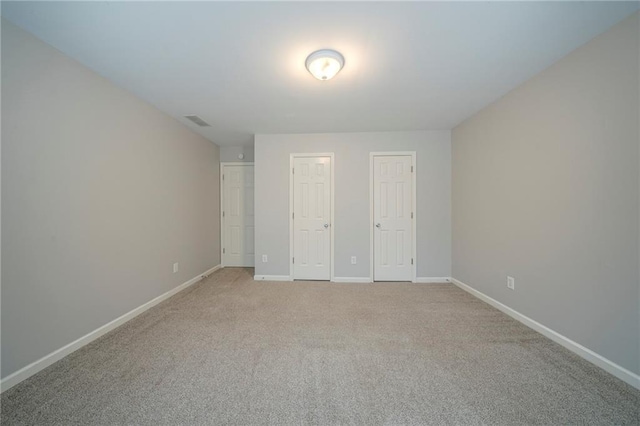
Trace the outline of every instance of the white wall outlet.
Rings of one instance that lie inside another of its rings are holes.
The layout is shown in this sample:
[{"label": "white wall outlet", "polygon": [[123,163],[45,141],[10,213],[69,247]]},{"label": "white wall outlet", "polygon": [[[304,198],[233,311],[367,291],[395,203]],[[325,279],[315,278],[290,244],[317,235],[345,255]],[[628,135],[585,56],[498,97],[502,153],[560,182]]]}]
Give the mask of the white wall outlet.
[{"label": "white wall outlet", "polygon": [[355,265],[357,262],[357,260],[356,256],[352,256],[351,259],[351,264]]},{"label": "white wall outlet", "polygon": [[268,258],[266,254],[263,254],[262,257],[262,261],[263,263],[267,263],[268,262]]},{"label": "white wall outlet", "polygon": [[512,290],[516,289],[515,288],[515,280],[513,277],[509,276],[507,276],[507,287]]},{"label": "white wall outlet", "polygon": [[177,262],[173,264],[173,273],[177,273],[179,269],[179,262],[178,264]]}]

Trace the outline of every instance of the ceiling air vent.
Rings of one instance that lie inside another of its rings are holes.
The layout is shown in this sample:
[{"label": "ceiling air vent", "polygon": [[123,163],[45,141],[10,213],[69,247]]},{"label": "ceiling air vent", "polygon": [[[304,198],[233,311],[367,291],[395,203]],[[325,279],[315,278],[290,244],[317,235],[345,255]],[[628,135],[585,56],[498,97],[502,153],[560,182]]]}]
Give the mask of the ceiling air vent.
[{"label": "ceiling air vent", "polygon": [[185,118],[191,121],[197,125],[201,127],[212,127],[207,123],[198,116],[196,115],[186,115]]}]

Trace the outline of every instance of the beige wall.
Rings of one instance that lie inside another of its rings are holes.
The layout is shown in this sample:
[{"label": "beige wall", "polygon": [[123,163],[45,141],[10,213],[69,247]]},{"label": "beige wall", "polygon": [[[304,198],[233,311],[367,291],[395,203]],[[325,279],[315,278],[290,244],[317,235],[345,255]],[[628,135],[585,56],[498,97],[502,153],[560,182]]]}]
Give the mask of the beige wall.
[{"label": "beige wall", "polygon": [[[256,275],[289,275],[289,166],[291,153],[334,152],[335,195],[334,226],[335,244],[334,269],[336,277],[357,278],[368,278],[370,274],[370,197],[369,191],[370,167],[370,152],[389,151],[416,151],[417,207],[416,211],[417,237],[417,277],[450,277],[451,267],[451,136],[450,131],[415,131],[408,132],[339,133],[255,135],[255,195],[256,215],[255,219]],[[263,254],[268,255],[268,263],[261,263]],[[354,266],[350,261],[353,255],[358,259]]]},{"label": "beige wall", "polygon": [[[639,76],[639,19],[637,14],[583,46],[453,130],[453,268],[453,277],[592,350],[631,371],[640,374],[639,241]],[[516,291],[506,289],[506,275],[515,276]]]},{"label": "beige wall", "polygon": [[[254,162],[254,150],[253,146],[220,146],[220,162]],[[242,153],[243,157],[241,160],[238,156]]]},{"label": "beige wall", "polygon": [[[2,331],[2,378],[188,280],[219,264],[219,148],[179,123],[4,20],[2,24]],[[180,262],[180,272],[172,274],[173,262]]]}]

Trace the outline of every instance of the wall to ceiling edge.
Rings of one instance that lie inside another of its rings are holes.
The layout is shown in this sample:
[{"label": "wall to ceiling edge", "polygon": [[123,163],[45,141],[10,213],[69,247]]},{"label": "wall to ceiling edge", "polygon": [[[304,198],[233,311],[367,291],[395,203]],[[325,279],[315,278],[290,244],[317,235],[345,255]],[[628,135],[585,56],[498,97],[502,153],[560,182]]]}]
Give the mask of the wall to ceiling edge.
[{"label": "wall to ceiling edge", "polygon": [[[2,294],[1,318],[2,378],[6,378],[27,365],[51,354],[151,300],[172,290],[220,263],[219,240],[219,148],[172,118],[111,83],[48,45],[3,19],[2,24]],[[17,379],[23,378],[51,362],[43,361]],[[179,271],[173,274],[173,262],[179,262]]]},{"label": "wall to ceiling edge", "polygon": [[[453,163],[452,201],[453,211],[453,277],[458,280],[636,374],[640,373],[640,299],[639,244],[640,240],[639,177],[639,27],[637,13],[580,48],[454,129],[452,135]],[[506,288],[506,275],[515,277],[515,291]]]}]

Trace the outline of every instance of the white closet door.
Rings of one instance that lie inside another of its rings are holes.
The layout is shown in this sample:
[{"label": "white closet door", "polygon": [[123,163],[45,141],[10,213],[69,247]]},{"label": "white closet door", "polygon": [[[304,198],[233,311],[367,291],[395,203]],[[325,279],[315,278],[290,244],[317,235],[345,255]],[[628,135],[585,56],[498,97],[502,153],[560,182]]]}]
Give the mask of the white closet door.
[{"label": "white closet door", "polygon": [[293,279],[324,280],[330,280],[331,244],[330,220],[331,204],[331,157],[305,157],[294,159],[293,180],[293,242],[294,246],[293,267]]},{"label": "white closet door", "polygon": [[224,229],[223,262],[224,266],[247,267],[253,267],[255,262],[254,243],[254,165],[223,165],[223,225]]},{"label": "white closet door", "polygon": [[412,198],[412,174],[411,170],[412,160],[411,156],[374,156],[374,169],[373,177],[374,183],[374,281],[412,281],[412,276]]}]

